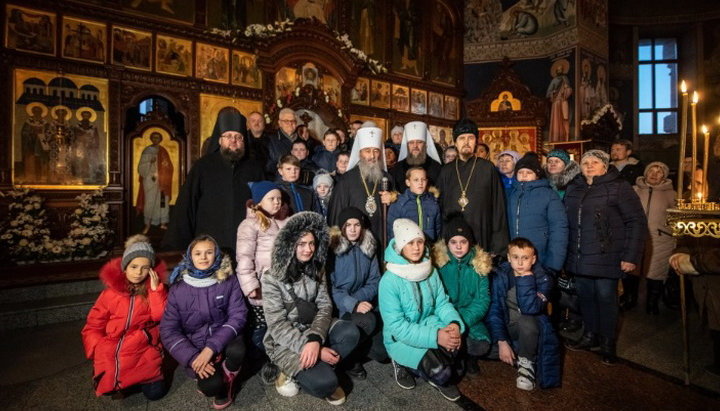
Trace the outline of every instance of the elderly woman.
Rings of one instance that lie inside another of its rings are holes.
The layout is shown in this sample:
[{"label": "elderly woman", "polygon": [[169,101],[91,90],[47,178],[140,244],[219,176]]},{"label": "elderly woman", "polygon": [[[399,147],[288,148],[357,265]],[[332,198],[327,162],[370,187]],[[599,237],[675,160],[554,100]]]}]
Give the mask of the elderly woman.
[{"label": "elderly woman", "polygon": [[600,150],[590,150],[583,155],[581,162],[581,173],[568,185],[564,201],[569,224],[569,240],[565,270],[575,276],[579,302],[585,328],[582,338],[574,343],[568,344],[568,348],[574,350],[585,350],[599,347],[603,363],[609,365],[615,362],[615,342],[618,311],[617,294],[618,280],[635,269],[640,262],[647,229],[647,221],[640,201],[630,185],[620,177],[617,169],[609,165],[609,154]]},{"label": "elderly woman", "polygon": [[563,199],[565,194],[566,188],[570,182],[574,179],[576,175],[580,173],[580,168],[576,162],[571,159],[567,151],[560,149],[554,149],[548,153],[545,168],[546,174],[551,186],[556,193]]},{"label": "elderly woman", "polygon": [[647,278],[647,291],[646,310],[648,314],[659,314],[658,302],[662,294],[664,282],[668,278],[669,259],[675,246],[675,241],[666,223],[666,210],[674,206],[676,193],[673,189],[672,182],[668,179],[669,171],[668,166],[661,162],[652,162],[645,168],[643,176],[637,178],[634,188],[639,197],[646,214],[648,223],[649,235],[646,242],[644,256],[640,273]]}]

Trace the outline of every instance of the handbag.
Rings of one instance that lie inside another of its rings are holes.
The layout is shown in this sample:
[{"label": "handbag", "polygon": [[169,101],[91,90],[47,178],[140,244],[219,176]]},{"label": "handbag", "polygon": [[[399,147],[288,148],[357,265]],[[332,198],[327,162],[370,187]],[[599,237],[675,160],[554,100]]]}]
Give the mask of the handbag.
[{"label": "handbag", "polygon": [[288,310],[288,314],[294,308],[296,308],[298,312],[298,322],[304,325],[310,325],[313,321],[318,311],[317,306],[314,302],[312,302],[299,298],[296,294],[291,284],[288,288],[286,285],[286,289],[293,300],[292,306]]}]

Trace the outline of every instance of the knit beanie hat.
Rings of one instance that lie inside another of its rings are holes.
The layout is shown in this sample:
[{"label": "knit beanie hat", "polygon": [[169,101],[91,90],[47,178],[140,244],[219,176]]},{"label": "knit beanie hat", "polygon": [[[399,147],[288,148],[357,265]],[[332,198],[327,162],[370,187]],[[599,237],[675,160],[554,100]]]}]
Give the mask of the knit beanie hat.
[{"label": "knit beanie hat", "polygon": [[128,238],[125,243],[125,249],[121,261],[121,269],[124,271],[133,259],[140,257],[146,257],[150,262],[151,266],[155,266],[155,253],[148,237],[141,234],[137,234]]},{"label": "knit beanie hat", "polygon": [[369,228],[369,221],[366,215],[359,209],[355,207],[346,207],[340,212],[338,220],[339,227],[342,228],[346,223],[349,219],[359,219],[361,226],[365,229]]},{"label": "knit beanie hat", "polygon": [[545,176],[543,169],[542,169],[538,155],[534,152],[527,152],[522,158],[518,160],[515,166],[515,175],[521,169],[525,168],[530,170],[534,172],[538,179],[544,178]]},{"label": "knit beanie hat", "polygon": [[454,125],[453,132],[453,141],[457,140],[457,137],[463,134],[472,133],[477,139],[478,135],[478,128],[475,122],[469,119],[465,118],[460,120]]},{"label": "knit beanie hat", "polygon": [[508,155],[512,157],[514,163],[517,163],[520,158],[520,156],[518,152],[513,150],[504,150],[506,151],[502,151],[498,156],[498,159],[505,155]]},{"label": "knit beanie hat", "polygon": [[581,162],[587,157],[591,157],[590,156],[598,158],[605,166],[606,170],[609,166],[610,162],[610,157],[608,153],[604,151],[596,149],[594,149],[586,152],[582,155]]},{"label": "knit beanie hat", "polygon": [[334,182],[332,176],[328,173],[317,173],[313,179],[313,182],[312,186],[314,191],[320,184],[324,184],[329,186],[328,187],[332,189],[334,185]]},{"label": "knit beanie hat", "polygon": [[252,195],[252,200],[255,205],[259,204],[267,193],[275,189],[279,189],[278,185],[272,182],[268,181],[260,181],[258,182],[251,183],[250,187]]},{"label": "knit beanie hat", "polygon": [[405,246],[413,240],[419,238],[425,238],[424,234],[417,224],[409,219],[401,218],[395,220],[393,224],[393,230],[395,242],[395,250],[400,254]]},{"label": "knit beanie hat", "polygon": [[449,243],[450,239],[456,236],[461,236],[467,239],[471,246],[475,243],[475,241],[472,229],[465,220],[461,213],[451,213],[448,217],[443,226],[442,236],[445,243]]},{"label": "knit beanie hat", "polygon": [[563,161],[565,165],[569,164],[570,162],[570,157],[567,151],[560,149],[554,149],[548,153],[547,158],[551,158],[552,157],[558,158]]}]

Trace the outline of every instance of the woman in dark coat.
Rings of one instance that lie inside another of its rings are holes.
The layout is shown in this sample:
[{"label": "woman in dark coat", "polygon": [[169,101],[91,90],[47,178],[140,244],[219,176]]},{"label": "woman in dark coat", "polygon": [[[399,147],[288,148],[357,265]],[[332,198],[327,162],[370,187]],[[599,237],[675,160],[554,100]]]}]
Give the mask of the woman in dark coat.
[{"label": "woman in dark coat", "polygon": [[609,164],[609,155],[601,150],[590,150],[583,155],[581,162],[581,173],[568,185],[564,201],[569,224],[569,240],[565,271],[575,275],[580,307],[585,327],[583,338],[567,347],[574,350],[583,350],[600,347],[603,363],[612,364],[615,360],[615,341],[618,310],[617,297],[617,284],[619,279],[636,268],[642,257],[642,250],[647,230],[647,221],[639,198],[628,182],[620,178],[617,169]]}]

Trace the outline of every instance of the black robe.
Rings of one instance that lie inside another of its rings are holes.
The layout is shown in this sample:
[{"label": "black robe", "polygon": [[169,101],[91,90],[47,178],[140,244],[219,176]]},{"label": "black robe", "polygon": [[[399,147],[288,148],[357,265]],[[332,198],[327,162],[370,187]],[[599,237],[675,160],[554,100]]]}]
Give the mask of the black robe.
[{"label": "black robe", "polygon": [[[466,221],[472,228],[475,239],[484,250],[499,255],[505,255],[509,237],[504,191],[499,175],[494,165],[486,160],[477,158],[477,163],[466,192],[469,202],[462,213]],[[458,202],[461,195],[460,185],[456,168],[457,164],[462,184],[466,185],[476,157],[472,157],[466,162],[459,159],[443,166],[437,184],[440,191],[440,203],[444,219],[453,212],[460,212],[461,208]]]},{"label": "black robe", "polygon": [[173,250],[185,250],[191,241],[200,234],[208,234],[214,237],[222,249],[235,250],[237,228],[246,215],[246,201],[252,197],[248,182],[263,180],[263,166],[251,159],[246,158],[233,163],[223,157],[217,150],[200,158],[191,169],[186,181],[181,189],[172,213],[168,229],[163,241],[163,248]]},{"label": "black robe", "polygon": [[[361,180],[359,165],[342,175],[333,190],[329,205],[328,214],[328,222],[330,226],[338,225],[339,215],[344,208],[351,206],[355,207],[367,214],[365,207],[367,196],[364,186]],[[381,240],[383,231],[382,206],[379,193],[381,190],[381,182],[379,182],[374,196],[378,210],[371,216],[368,215],[371,225],[371,230],[379,244],[382,244]],[[388,178],[389,191],[394,189],[392,177],[384,171],[383,175]],[[368,183],[368,190],[373,190],[373,184]],[[385,250],[380,251],[378,246],[378,251],[381,255]]]},{"label": "black robe", "polygon": [[[413,167],[408,164],[406,159],[404,159],[391,168],[389,171],[394,180],[396,189],[402,194],[408,186],[405,183],[407,170]],[[442,167],[442,165],[428,156],[425,163],[420,166],[426,170],[428,181],[428,186],[436,186]]]}]

